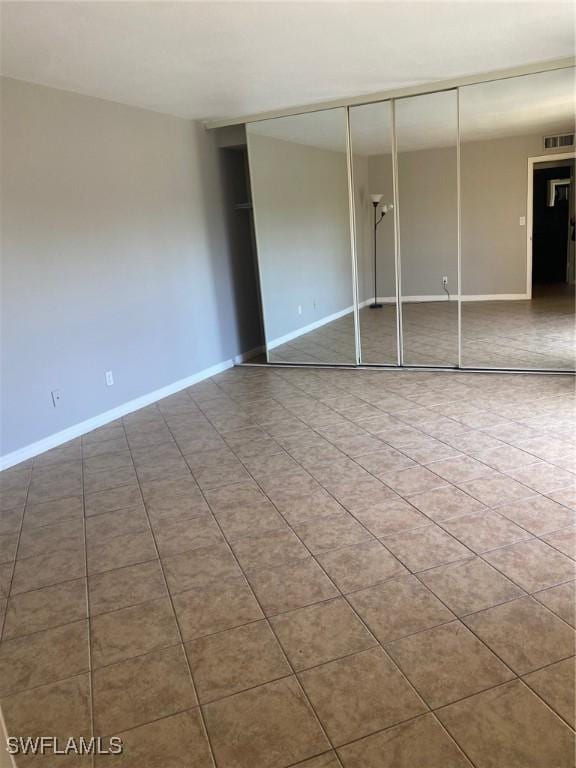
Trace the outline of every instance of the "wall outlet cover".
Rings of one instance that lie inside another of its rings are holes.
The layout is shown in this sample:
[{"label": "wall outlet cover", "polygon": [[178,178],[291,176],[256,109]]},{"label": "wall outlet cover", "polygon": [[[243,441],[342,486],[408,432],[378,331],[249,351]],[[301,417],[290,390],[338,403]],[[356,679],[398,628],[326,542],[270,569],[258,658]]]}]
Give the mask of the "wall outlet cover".
[{"label": "wall outlet cover", "polygon": [[113,375],[112,371],[107,371],[105,374],[106,382],[107,386],[112,386],[114,383]]}]

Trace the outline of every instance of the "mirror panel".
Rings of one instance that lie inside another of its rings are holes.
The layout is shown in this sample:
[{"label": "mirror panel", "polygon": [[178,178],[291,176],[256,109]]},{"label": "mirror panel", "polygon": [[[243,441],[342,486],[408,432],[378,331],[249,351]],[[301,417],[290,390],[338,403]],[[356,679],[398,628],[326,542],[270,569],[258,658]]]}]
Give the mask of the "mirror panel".
[{"label": "mirror panel", "polygon": [[346,109],[339,108],[255,122],[246,126],[268,362],[353,365],[357,362],[348,178]]},{"label": "mirror panel", "polygon": [[360,334],[360,356],[362,364],[394,365],[398,364],[394,217],[393,204],[394,200],[391,105],[389,101],[349,108],[354,192],[355,224]]},{"label": "mirror panel", "polygon": [[403,364],[452,367],[458,365],[458,273],[457,92],[452,90],[396,100],[395,105],[400,235],[400,274],[403,342]]},{"label": "mirror panel", "polygon": [[574,133],[574,68],[559,70],[463,87],[460,91],[462,328],[462,365],[469,367],[573,370],[575,366],[574,307],[574,205],[574,146],[567,151],[560,146],[545,149],[544,137]]}]

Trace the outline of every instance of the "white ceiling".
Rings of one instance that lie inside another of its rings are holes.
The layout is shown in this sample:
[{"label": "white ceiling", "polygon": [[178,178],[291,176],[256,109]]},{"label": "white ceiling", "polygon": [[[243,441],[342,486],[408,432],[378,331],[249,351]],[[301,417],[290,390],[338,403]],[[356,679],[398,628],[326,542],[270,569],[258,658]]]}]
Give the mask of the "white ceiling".
[{"label": "white ceiling", "polygon": [[[573,131],[575,111],[575,75],[573,67],[560,70],[512,78],[465,87],[460,90],[460,128],[462,141],[473,141],[522,135],[541,135]],[[444,91],[396,101],[396,132],[399,152],[438,147],[455,146],[457,139],[457,104],[455,91]],[[332,109],[319,112],[280,118],[249,124],[249,132],[335,151],[345,151],[345,119],[343,109]],[[389,104],[380,103],[351,108],[351,135],[353,152],[362,155],[377,155],[391,152],[391,122]]]},{"label": "white ceiling", "polygon": [[216,119],[300,105],[569,56],[574,54],[574,5],[570,2],[523,2],[455,0],[451,2],[360,2],[258,2],[2,2],[2,73],[8,76],[193,119]]}]

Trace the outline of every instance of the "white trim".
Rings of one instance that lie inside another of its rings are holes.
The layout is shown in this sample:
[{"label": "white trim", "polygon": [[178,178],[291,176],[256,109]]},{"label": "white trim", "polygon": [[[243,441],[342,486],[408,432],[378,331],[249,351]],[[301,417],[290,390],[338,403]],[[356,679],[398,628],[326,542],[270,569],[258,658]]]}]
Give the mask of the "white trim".
[{"label": "white trim", "polygon": [[[233,367],[237,358],[227,360],[180,380],[127,402],[112,409],[67,428],[17,450],[0,457],[0,471],[11,467],[96,429],[126,415],[178,392],[197,383]],[[241,358],[252,354],[249,352],[239,356]]]},{"label": "white trim", "polygon": [[532,268],[533,264],[532,241],[533,219],[533,187],[534,165],[543,162],[551,162],[564,160],[568,158],[576,158],[576,151],[572,150],[557,153],[541,155],[528,158],[528,164],[526,222],[526,291],[530,299],[532,295]]},{"label": "white trim", "polygon": [[357,264],[356,233],[355,203],[354,190],[353,161],[350,115],[349,107],[345,107],[344,113],[346,124],[346,150],[349,218],[351,259],[354,323],[355,355],[357,365],[361,365],[361,346],[359,312],[359,286]]},{"label": "white trim", "polygon": [[270,351],[277,347],[312,331],[317,329],[354,311],[354,306],[350,306],[346,308],[307,325],[297,329],[281,337],[279,337],[266,344],[267,351]]},{"label": "white trim", "polygon": [[234,357],[233,362],[236,366],[244,363],[260,355],[261,354],[265,353],[265,346],[261,345],[241,354]]},{"label": "white trim", "polygon": [[[461,295],[461,302],[489,301],[500,301],[523,300],[531,299],[529,295],[525,293],[512,293],[506,294]],[[438,295],[423,295],[405,296],[401,297],[401,303],[447,302],[446,294],[440,294]],[[390,296],[388,297],[378,297],[378,303],[390,304],[391,303],[396,303],[396,297]],[[359,306],[364,307],[370,305],[373,301],[373,297],[362,302]],[[451,294],[450,301],[457,301],[459,297],[457,294]]]}]

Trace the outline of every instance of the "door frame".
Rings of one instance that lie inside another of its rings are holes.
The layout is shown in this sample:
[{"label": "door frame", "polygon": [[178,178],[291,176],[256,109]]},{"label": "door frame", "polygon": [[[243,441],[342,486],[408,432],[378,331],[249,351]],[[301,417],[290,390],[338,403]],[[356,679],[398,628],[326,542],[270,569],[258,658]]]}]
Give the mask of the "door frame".
[{"label": "door frame", "polygon": [[551,162],[569,159],[576,159],[576,150],[569,150],[565,152],[528,157],[527,197],[526,212],[526,295],[528,300],[532,300],[532,278],[533,256],[532,248],[533,224],[533,191],[534,165],[544,162]]}]

